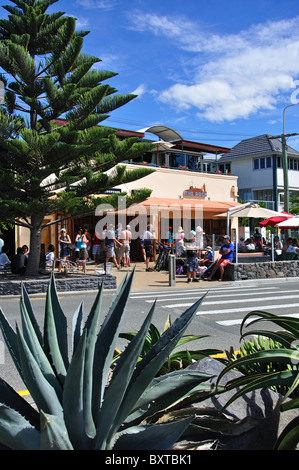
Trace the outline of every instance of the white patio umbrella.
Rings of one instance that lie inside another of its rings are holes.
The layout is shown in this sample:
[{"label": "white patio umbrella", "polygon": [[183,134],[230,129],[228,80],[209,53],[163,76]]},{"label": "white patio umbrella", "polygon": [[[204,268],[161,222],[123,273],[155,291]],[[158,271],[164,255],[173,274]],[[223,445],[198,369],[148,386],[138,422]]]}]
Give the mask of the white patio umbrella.
[{"label": "white patio umbrella", "polygon": [[[237,206],[232,209],[230,209],[229,214],[230,217],[240,217],[263,218],[269,218],[275,216],[281,216],[281,213],[276,211],[270,210],[262,207],[257,204],[252,204],[246,207],[240,207],[239,210]],[[225,217],[228,215],[227,212],[213,216],[216,217]]]},{"label": "white patio umbrella", "polygon": [[295,216],[291,218],[277,224],[276,223],[276,227],[283,228],[298,228],[299,226],[299,216]]}]

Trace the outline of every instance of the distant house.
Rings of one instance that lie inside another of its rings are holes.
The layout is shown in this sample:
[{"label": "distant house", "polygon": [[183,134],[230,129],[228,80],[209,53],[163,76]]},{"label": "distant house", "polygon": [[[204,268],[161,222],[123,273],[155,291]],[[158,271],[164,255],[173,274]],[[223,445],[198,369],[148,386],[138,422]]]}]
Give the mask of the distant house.
[{"label": "distant house", "polygon": [[[230,152],[219,158],[219,169],[223,172],[231,172],[238,177],[238,191],[240,200],[249,201],[260,201],[265,202],[268,208],[280,211],[284,209],[284,191],[282,157],[282,144],[280,140],[275,138],[267,134],[243,140],[233,147]],[[290,194],[299,194],[299,152],[291,147],[287,146],[289,188]]]}]

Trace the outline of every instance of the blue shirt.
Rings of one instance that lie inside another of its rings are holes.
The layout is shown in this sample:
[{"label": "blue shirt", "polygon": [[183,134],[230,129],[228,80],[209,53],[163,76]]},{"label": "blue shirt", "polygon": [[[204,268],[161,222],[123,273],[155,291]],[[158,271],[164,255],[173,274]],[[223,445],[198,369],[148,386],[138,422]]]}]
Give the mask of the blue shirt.
[{"label": "blue shirt", "polygon": [[226,249],[232,250],[228,253],[222,254],[222,259],[227,259],[232,262],[233,261],[234,251],[234,245],[231,243],[227,244],[223,244],[220,249],[220,251],[223,250],[228,250]]}]

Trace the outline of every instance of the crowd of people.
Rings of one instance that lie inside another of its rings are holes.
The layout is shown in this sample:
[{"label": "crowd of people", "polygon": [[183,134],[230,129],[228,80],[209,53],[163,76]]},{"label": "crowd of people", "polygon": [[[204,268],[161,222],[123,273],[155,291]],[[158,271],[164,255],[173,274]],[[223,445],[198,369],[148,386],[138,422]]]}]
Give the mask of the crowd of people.
[{"label": "crowd of people", "polygon": [[[46,269],[52,269],[56,260],[58,264],[58,271],[69,267],[70,263],[75,264],[77,268],[82,268],[88,260],[95,263],[112,262],[118,270],[124,267],[130,267],[132,234],[130,224],[124,227],[119,223],[115,227],[111,224],[104,226],[101,233],[96,232],[91,236],[86,228],[78,228],[73,242],[63,227],[60,231],[58,241],[58,261],[55,257],[55,246],[50,244],[43,253],[43,264]],[[205,234],[202,228],[198,226],[185,236],[182,226],[173,235],[171,227],[169,227],[168,239],[164,241],[176,255],[176,260],[182,260],[187,278],[187,282],[198,282],[198,275],[203,273],[212,265],[208,276],[202,277],[206,280],[211,281],[219,269],[219,280],[222,281],[225,267],[233,261],[235,247],[227,235],[216,241],[220,246],[218,259],[214,261],[214,253],[207,238],[204,243]],[[9,267],[13,274],[25,274],[29,251],[27,245],[18,248],[13,256],[9,257],[8,249],[0,237],[0,270]],[[143,235],[140,239],[140,246],[147,273],[155,269],[149,266],[154,256],[154,246],[156,241],[155,232],[152,225],[148,225]],[[266,242],[257,228],[254,235],[246,240],[242,237],[237,245],[238,253],[251,253],[259,251],[265,251]],[[287,238],[284,244],[280,241],[279,237],[275,235],[274,240],[275,253],[299,253],[299,245],[296,238]],[[183,264],[176,264],[181,269]]]}]

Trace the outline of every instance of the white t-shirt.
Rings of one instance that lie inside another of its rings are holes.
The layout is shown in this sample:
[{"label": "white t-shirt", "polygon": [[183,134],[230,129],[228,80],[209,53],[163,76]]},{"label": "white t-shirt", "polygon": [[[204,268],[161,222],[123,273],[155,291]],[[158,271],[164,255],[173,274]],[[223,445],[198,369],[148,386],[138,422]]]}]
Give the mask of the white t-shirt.
[{"label": "white t-shirt", "polygon": [[11,264],[11,262],[6,254],[7,253],[1,253],[0,256],[0,268],[3,269],[4,265],[9,264]]},{"label": "white t-shirt", "polygon": [[49,252],[45,254],[46,263],[45,264],[46,267],[51,267],[53,266],[54,258],[54,254],[53,252]]}]

